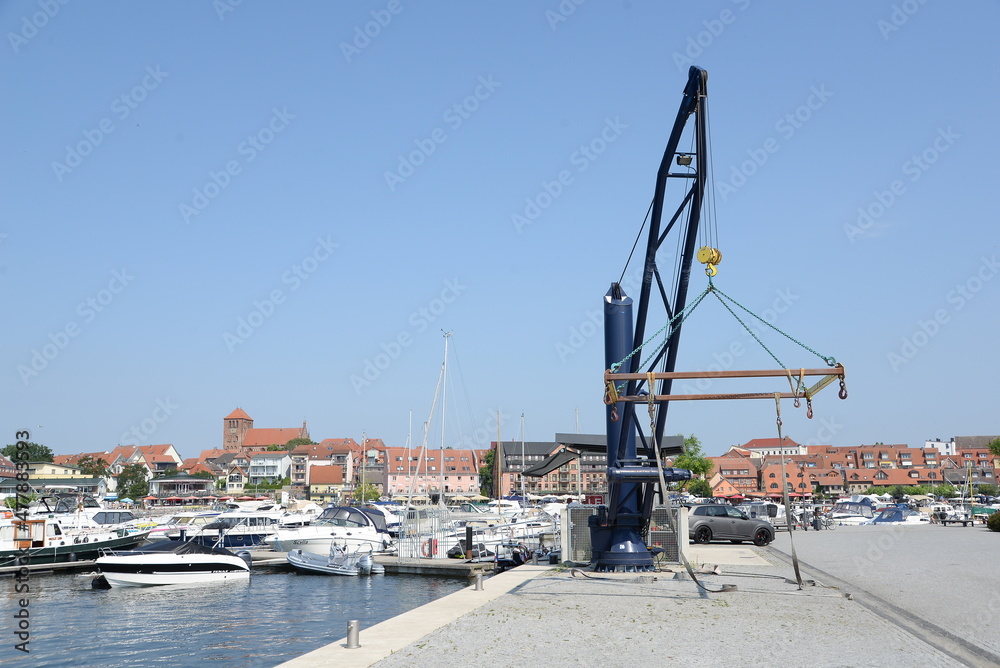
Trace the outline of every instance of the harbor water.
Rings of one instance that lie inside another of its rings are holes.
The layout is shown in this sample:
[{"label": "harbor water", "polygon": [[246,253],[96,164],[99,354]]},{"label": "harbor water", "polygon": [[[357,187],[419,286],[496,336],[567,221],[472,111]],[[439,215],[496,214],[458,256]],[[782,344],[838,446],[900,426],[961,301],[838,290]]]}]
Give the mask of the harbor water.
[{"label": "harbor water", "polygon": [[[248,583],[214,583],[209,585],[136,588],[92,589],[90,575],[69,574],[37,576],[30,579],[30,655],[16,650],[12,632],[5,640],[0,666],[34,666],[179,667],[213,665],[221,667],[271,667],[346,636],[348,620],[358,619],[362,633],[368,627],[468,586],[467,579],[396,575],[346,577],[302,574],[278,570],[255,570]],[[9,610],[18,605],[13,580],[0,581]]]}]

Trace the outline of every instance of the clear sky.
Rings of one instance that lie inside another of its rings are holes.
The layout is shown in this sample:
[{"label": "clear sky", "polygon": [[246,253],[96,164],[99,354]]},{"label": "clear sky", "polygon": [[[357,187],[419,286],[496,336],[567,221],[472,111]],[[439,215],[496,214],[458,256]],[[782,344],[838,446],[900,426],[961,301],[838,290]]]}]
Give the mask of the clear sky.
[{"label": "clear sky", "polygon": [[[816,400],[814,420],[785,403],[783,433],[800,442],[852,445],[877,441],[921,445],[925,439],[1000,432],[996,416],[1000,287],[996,206],[999,6],[994,2],[663,2],[552,0],[534,3],[330,2],[85,2],[11,0],[1,4],[0,289],[4,327],[0,431],[8,444],[20,428],[58,453],[107,450],[120,443],[173,443],[184,457],[221,444],[221,419],[239,405],[263,428],[309,424],[313,439],[376,436],[393,446],[406,443],[411,409],[413,440],[419,444],[450,330],[446,442],[483,448],[495,437],[498,409],[504,438],[532,440],[578,430],[604,432],[602,335],[593,322],[611,282],[619,277],[652,196],[655,174],[692,63],[708,70],[716,219],[722,253],[717,286],[847,369],[848,401],[829,388]],[[697,434],[711,455],[750,439],[776,436],[773,401],[674,403],[667,431]],[[677,369],[775,367],[720,307],[705,302],[684,328]],[[816,366],[819,360],[770,339],[787,366]],[[783,381],[753,384],[756,391],[781,391]],[[638,297],[633,264],[624,289]],[[696,269],[691,290],[702,290],[706,278]]]}]

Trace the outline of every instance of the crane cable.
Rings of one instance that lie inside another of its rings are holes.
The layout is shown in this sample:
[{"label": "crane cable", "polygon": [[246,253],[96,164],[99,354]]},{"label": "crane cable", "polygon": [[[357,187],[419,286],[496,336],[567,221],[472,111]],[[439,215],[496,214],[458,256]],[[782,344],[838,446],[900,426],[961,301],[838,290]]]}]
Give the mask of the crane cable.
[{"label": "crane cable", "polygon": [[676,537],[678,545],[678,555],[689,576],[699,588],[709,593],[724,593],[738,590],[735,584],[724,584],[718,589],[710,589],[699,581],[684,552],[680,547],[684,537],[680,536],[675,525],[669,503],[666,498],[666,484],[658,445],[656,440],[655,419],[655,413],[656,407],[653,388],[654,379],[653,372],[648,372],[647,379],[650,390],[648,397],[648,408],[650,416],[650,434],[659,476],[661,500],[665,502],[667,509],[666,515],[669,527]]},{"label": "crane cable", "polygon": [[776,404],[776,422],[778,437],[778,444],[781,466],[781,474],[782,496],[785,509],[785,514],[786,524],[789,536],[793,568],[797,584],[799,589],[803,589],[804,583],[800,574],[799,563],[793,540],[792,533],[791,506],[788,494],[787,473],[785,465],[781,415],[780,406],[781,393],[775,393],[774,396]]}]

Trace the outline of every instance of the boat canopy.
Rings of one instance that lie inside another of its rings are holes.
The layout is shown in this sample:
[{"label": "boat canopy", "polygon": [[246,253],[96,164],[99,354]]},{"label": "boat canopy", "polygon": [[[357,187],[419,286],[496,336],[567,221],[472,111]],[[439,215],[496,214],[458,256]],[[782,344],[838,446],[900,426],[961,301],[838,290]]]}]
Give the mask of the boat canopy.
[{"label": "boat canopy", "polygon": [[385,514],[380,510],[373,508],[363,508],[351,506],[340,506],[325,509],[314,523],[332,524],[336,526],[355,527],[373,526],[379,532],[388,532]]},{"label": "boat canopy", "polygon": [[232,551],[222,548],[217,548],[209,546],[193,541],[162,540],[143,546],[139,549],[129,551],[133,554],[158,553],[189,554],[202,554],[233,555]]}]

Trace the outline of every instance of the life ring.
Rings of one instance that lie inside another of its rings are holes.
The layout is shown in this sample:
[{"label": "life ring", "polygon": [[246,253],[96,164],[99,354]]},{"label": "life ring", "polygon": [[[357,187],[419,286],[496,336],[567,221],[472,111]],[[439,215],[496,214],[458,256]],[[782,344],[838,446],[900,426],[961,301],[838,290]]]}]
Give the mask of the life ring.
[{"label": "life ring", "polygon": [[421,544],[421,552],[424,557],[430,557],[437,554],[438,548],[438,539],[429,539]]}]

